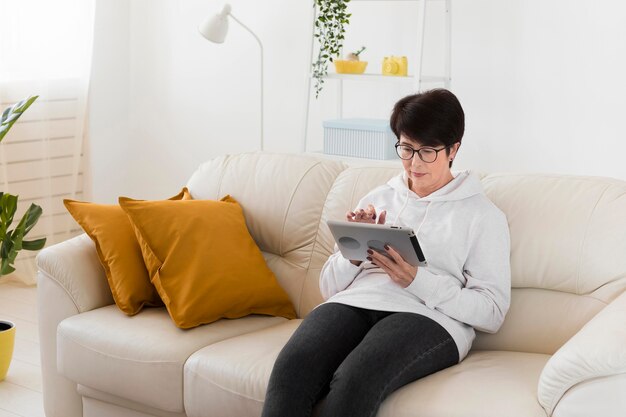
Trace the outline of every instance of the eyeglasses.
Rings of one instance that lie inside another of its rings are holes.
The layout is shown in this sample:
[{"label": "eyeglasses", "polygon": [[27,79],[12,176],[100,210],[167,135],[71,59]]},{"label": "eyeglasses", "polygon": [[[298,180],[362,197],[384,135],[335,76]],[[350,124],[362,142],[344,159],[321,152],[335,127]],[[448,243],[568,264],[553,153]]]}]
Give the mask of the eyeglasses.
[{"label": "eyeglasses", "polygon": [[433,163],[437,158],[439,152],[451,146],[449,145],[444,147],[440,149],[436,149],[431,147],[422,147],[418,149],[414,149],[410,146],[399,143],[396,143],[395,146],[397,155],[404,160],[411,160],[414,156],[416,152],[421,160],[427,163]]}]

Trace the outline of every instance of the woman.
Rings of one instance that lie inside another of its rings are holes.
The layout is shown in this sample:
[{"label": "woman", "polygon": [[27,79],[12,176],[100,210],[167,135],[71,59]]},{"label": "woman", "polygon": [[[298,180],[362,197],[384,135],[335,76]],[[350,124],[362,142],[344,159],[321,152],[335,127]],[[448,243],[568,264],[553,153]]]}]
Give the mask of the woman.
[{"label": "woman", "polygon": [[451,173],[450,169],[459,149],[464,131],[464,112],[455,95],[443,88],[402,98],[394,107],[390,122],[398,141],[396,148],[405,172],[364,196],[355,211],[347,213],[348,221],[401,225],[414,229],[429,265],[419,268],[406,263],[392,247],[386,247],[387,256],[370,250],[368,262],[348,261],[337,250],[328,260],[321,271],[320,288],[325,301],[308,315],[280,353],[271,375],[263,412],[264,417],[310,417],[314,404],[324,397],[320,417],[374,417],[382,402],[390,393],[406,384],[460,362],[468,353],[477,330],[492,333],[499,329],[508,310],[510,298],[509,230],[505,216],[485,195],[479,179],[468,172]]}]

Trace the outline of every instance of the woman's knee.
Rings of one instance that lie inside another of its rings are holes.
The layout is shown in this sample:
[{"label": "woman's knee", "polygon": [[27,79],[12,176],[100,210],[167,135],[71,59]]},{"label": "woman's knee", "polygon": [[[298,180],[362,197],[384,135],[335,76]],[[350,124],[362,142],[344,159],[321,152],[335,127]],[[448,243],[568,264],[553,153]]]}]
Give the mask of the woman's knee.
[{"label": "woman's knee", "polygon": [[358,357],[350,356],[335,370],[330,385],[330,390],[346,398],[351,398],[370,395],[377,392],[380,388],[380,375],[378,371],[366,361],[360,361]]},{"label": "woman's knee", "polygon": [[325,375],[328,379],[332,373],[360,341],[367,331],[358,313],[351,307],[334,303],[328,303],[320,306],[310,313],[296,330],[279,354],[275,363],[273,373],[280,374],[280,379],[290,379],[302,377],[314,377]]}]

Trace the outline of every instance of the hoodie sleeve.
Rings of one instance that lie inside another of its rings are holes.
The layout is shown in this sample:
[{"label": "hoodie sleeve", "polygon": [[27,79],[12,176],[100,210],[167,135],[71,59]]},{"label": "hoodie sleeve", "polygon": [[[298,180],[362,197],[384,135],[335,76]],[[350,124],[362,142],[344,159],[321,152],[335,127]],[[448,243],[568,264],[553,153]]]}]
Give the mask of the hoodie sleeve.
[{"label": "hoodie sleeve", "polygon": [[499,329],[509,308],[511,279],[510,274],[510,239],[508,226],[505,216],[499,212],[497,217],[491,216],[483,217],[476,227],[473,242],[464,266],[465,286],[455,277],[424,267],[420,267],[413,282],[405,289],[426,303],[429,308],[438,310],[452,318],[467,324],[480,331],[494,333]]},{"label": "hoodie sleeve", "polygon": [[357,276],[362,270],[362,266],[356,266],[342,256],[338,249],[337,245],[335,245],[335,252],[329,258],[322,268],[320,275],[319,287],[325,301],[337,293],[345,289],[355,280]]}]

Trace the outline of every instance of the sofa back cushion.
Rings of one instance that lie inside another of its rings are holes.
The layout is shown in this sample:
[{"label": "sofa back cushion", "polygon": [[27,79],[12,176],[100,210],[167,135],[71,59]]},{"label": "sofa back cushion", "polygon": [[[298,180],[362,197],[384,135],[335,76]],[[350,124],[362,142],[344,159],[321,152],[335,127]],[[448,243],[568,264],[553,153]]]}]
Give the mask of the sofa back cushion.
[{"label": "sofa back cushion", "polygon": [[531,174],[492,174],[484,176],[482,180],[487,196],[506,214],[511,233],[512,303],[504,324],[496,335],[481,335],[473,346],[477,349],[517,350],[552,354],[602,308],[626,289],[626,182],[607,178]]},{"label": "sofa back cushion", "polygon": [[[304,287],[313,252],[317,250],[315,240],[326,197],[336,177],[346,167],[341,163],[304,156],[263,153],[250,153],[215,158],[201,165],[188,181],[188,188],[193,198],[218,200],[228,194],[235,198],[242,207],[249,232],[261,250],[266,261],[281,286],[288,294],[299,316],[305,314],[301,302]],[[331,252],[325,252],[320,256],[327,258]]]}]

